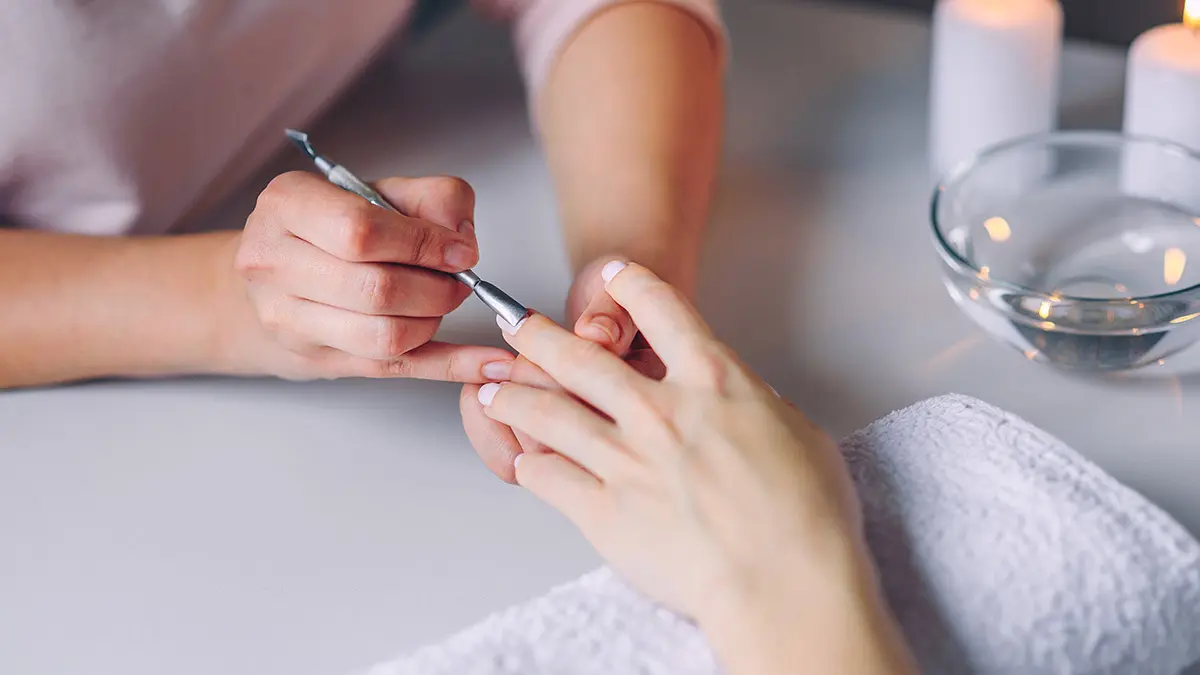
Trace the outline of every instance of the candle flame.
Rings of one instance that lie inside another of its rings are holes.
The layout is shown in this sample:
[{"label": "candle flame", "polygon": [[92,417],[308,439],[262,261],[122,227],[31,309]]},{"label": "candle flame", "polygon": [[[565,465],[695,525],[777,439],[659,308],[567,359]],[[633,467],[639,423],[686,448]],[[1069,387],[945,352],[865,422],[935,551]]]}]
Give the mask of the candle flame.
[{"label": "candle flame", "polygon": [[1009,239],[1011,235],[1011,228],[1008,222],[1004,218],[998,217],[987,218],[984,224],[990,238],[996,242],[1003,242]]},{"label": "candle flame", "polygon": [[1186,0],[1184,8],[1184,14],[1183,18],[1184,24],[1193,29],[1200,30],[1200,0]]},{"label": "candle flame", "polygon": [[988,280],[990,277],[990,268],[987,266],[981,266],[979,272],[979,278],[983,280]]},{"label": "candle flame", "polygon": [[1173,247],[1167,249],[1164,254],[1164,263],[1163,270],[1164,280],[1167,285],[1175,285],[1181,280],[1186,266],[1186,256],[1185,252],[1178,248]]},{"label": "candle flame", "polygon": [[1046,319],[1049,317],[1051,310],[1051,306],[1050,302],[1046,301],[1042,301],[1038,310],[1038,314],[1042,319]]}]

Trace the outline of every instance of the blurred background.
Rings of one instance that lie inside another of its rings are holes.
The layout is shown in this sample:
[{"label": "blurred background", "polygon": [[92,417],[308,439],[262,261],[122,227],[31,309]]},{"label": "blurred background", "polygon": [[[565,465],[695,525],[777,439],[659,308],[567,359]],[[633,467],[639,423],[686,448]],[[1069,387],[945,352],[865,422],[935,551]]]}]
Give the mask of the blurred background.
[{"label": "blurred background", "polygon": [[[1061,0],[1065,13],[1066,30],[1069,36],[1113,44],[1128,44],[1138,35],[1147,29],[1157,25],[1178,21],[1183,9],[1183,0]],[[936,0],[845,0],[851,3],[897,7],[929,12]],[[796,3],[803,0],[789,0]]]}]

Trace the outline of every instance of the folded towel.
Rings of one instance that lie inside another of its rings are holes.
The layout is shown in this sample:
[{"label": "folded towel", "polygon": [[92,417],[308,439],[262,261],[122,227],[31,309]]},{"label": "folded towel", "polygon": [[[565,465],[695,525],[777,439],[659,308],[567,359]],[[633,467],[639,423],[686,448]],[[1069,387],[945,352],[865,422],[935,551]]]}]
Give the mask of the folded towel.
[{"label": "folded towel", "polygon": [[[925,673],[1174,675],[1200,658],[1200,545],[1169,516],[1052,437],[1013,415],[964,396],[943,396],[891,414],[845,440],[842,447],[863,504],[867,537],[889,601]],[[642,597],[608,569],[600,569],[525,604],[500,612],[444,642],[372,669],[368,675],[439,674],[710,675],[721,671],[696,627]]]}]

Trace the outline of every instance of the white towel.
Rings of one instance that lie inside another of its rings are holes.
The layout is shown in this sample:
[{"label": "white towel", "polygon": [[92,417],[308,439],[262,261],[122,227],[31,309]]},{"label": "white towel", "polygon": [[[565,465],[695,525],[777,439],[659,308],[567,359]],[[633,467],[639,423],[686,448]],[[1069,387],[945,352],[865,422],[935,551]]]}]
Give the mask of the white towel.
[{"label": "white towel", "polygon": [[[842,447],[863,501],[867,536],[889,601],[925,673],[1041,675],[1084,674],[1174,675],[1200,658],[1200,545],[1169,516],[1052,437],[1013,415],[964,396],[943,396],[886,416],[843,442]],[[372,669],[368,675],[444,674],[449,675],[709,675],[721,672],[702,635],[691,624],[643,598],[607,569],[600,569],[529,602],[498,613],[443,642]]]}]

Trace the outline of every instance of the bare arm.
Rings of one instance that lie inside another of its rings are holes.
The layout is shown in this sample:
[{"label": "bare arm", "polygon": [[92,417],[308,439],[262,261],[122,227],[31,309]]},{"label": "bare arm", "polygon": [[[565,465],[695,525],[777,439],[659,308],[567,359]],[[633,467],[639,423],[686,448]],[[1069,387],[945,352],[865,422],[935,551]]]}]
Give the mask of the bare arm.
[{"label": "bare arm", "polygon": [[630,2],[611,7],[591,19],[561,52],[536,103],[540,130],[557,189],[571,262],[577,272],[601,257],[615,255],[632,258],[650,266],[670,282],[688,291],[693,287],[701,237],[707,216],[719,151],[722,105],[720,54],[715,39],[701,21],[675,6],[650,2]]},{"label": "bare arm", "polygon": [[493,364],[508,364],[513,356],[497,348],[446,344],[432,340],[443,315],[457,307],[470,291],[445,273],[469,267],[478,259],[472,225],[474,195],[464,181],[446,177],[384,179],[376,187],[413,214],[407,217],[380,209],[312,174],[295,172],[277,177],[263,192],[243,231],[168,237],[96,237],[0,230],[0,389],[115,376],[134,377],[203,373],[278,376],[293,379],[352,377],[412,377],[467,382],[488,381]]},{"label": "bare arm", "polygon": [[211,368],[216,337],[214,321],[219,271],[216,262],[219,250],[234,241],[238,233],[219,233],[181,237],[111,238],[0,230],[0,389],[118,375],[143,376],[202,372]]}]

